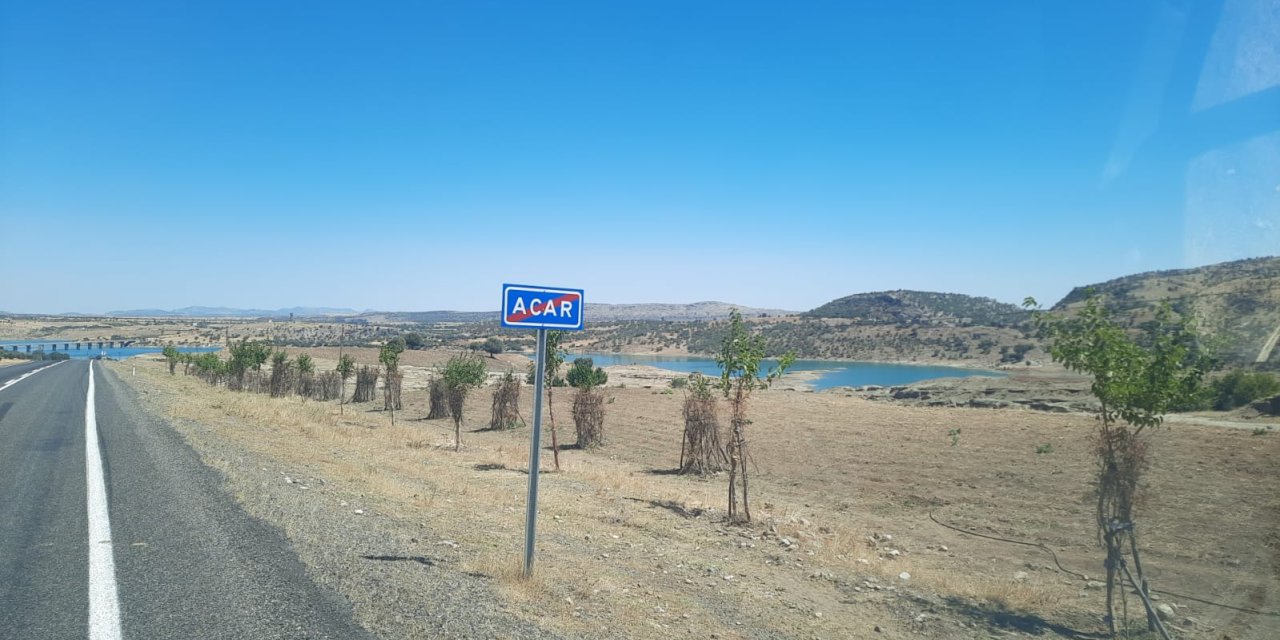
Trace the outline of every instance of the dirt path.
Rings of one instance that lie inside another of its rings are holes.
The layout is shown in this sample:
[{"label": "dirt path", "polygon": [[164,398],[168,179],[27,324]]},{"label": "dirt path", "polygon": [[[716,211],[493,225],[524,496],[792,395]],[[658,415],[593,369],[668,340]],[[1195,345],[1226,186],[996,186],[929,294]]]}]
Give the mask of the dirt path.
[{"label": "dirt path", "polygon": [[1256,359],[1255,363],[1264,363],[1268,361],[1273,350],[1280,338],[1280,326],[1279,324],[1273,332],[1272,332],[1260,351]]}]

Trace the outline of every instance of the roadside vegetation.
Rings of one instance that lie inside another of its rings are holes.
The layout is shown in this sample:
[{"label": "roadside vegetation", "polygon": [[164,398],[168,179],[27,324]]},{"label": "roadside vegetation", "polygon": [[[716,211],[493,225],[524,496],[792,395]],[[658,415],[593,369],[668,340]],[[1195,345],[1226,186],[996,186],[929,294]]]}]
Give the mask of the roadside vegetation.
[{"label": "roadside vegetation", "polygon": [[[365,535],[376,526],[391,530],[361,555],[425,558],[430,572],[474,579],[502,594],[502,608],[572,637],[741,636],[743,627],[766,637],[858,637],[987,638],[993,635],[1101,635],[1098,609],[1105,607],[1107,550],[1117,548],[1140,585],[1131,547],[1138,548],[1151,594],[1173,608],[1177,637],[1266,637],[1267,619],[1168,595],[1177,592],[1248,608],[1261,607],[1234,593],[1268,592],[1267,521],[1255,511],[1280,506],[1269,489],[1280,477],[1268,460],[1280,438],[1254,436],[1247,430],[1137,427],[1119,415],[1108,428],[1158,445],[1146,456],[1128,516],[1142,534],[1108,547],[1099,527],[1100,421],[1076,414],[908,407],[873,403],[840,394],[801,394],[754,385],[738,421],[749,444],[749,500],[738,475],[733,518],[726,497],[734,385],[744,376],[731,374],[728,399],[720,377],[690,377],[668,387],[608,387],[606,435],[595,451],[563,451],[560,470],[545,481],[539,545],[544,571],[520,580],[517,558],[528,434],[492,428],[496,391],[464,397],[457,421],[401,420],[391,427],[379,410],[338,413],[337,407],[215,389],[193,394],[191,379],[168,376],[161,361],[139,380],[162,380],[185,389],[174,411],[217,427],[193,431],[197,447],[224,437],[261,457],[228,470],[255,494],[301,495],[280,473],[309,486],[298,523],[283,522],[299,545],[328,543],[310,529],[338,501],[332,524]],[[1114,590],[1116,633],[1146,634],[1143,607],[1120,567]],[[384,573],[385,563],[367,561],[348,570],[368,572],[386,598],[374,607],[410,604],[415,590]],[[556,395],[555,413],[571,412],[581,381],[598,367],[570,362],[560,372],[572,393]],[[1175,351],[1126,332],[1130,347],[1112,333],[1112,346],[1126,357]],[[403,397],[407,416],[426,415],[431,400],[427,375]],[[299,500],[264,497],[263,518],[283,518],[280,507]],[[1116,387],[1116,405],[1142,396]],[[531,394],[521,394],[514,405],[528,417]],[[1014,544],[978,537],[946,526],[1026,543]],[[1145,366],[1183,360],[1140,356]],[[1120,507],[1127,486],[1105,502]],[[466,358],[487,362],[487,354],[463,353]],[[214,459],[239,459],[214,448]],[[1133,625],[1125,628],[1125,598]],[[454,453],[463,431],[467,446]]]},{"label": "roadside vegetation", "polygon": [[[1064,316],[1035,312],[1035,323],[1051,344],[1050,355],[1069,369],[1092,376],[1091,392],[1100,402],[1098,429],[1093,440],[1097,471],[1094,481],[1097,534],[1106,551],[1106,622],[1113,637],[1119,628],[1128,632],[1128,619],[1117,620],[1117,607],[1127,614],[1125,595],[1131,587],[1141,598],[1148,628],[1168,637],[1150,597],[1150,590],[1140,551],[1137,507],[1146,484],[1144,476],[1153,461],[1153,431],[1163,423],[1164,415],[1200,393],[1202,379],[1214,365],[1212,358],[1198,348],[1198,335],[1187,314],[1176,319],[1171,307],[1161,307],[1136,339],[1116,321],[1098,298],[1090,295],[1077,315]],[[1052,453],[1052,444],[1037,446],[1037,454]],[[1025,306],[1035,309],[1035,301],[1029,298]]]}]

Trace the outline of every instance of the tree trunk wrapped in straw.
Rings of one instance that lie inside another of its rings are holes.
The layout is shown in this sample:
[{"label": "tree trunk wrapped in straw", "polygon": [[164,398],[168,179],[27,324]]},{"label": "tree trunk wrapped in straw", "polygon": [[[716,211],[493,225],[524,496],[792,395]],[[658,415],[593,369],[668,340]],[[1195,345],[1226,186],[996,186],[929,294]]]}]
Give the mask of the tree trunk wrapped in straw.
[{"label": "tree trunk wrapped in straw", "polygon": [[292,363],[288,362],[274,364],[272,368],[269,384],[270,397],[275,398],[284,397],[292,393],[294,387]]},{"label": "tree trunk wrapped in straw", "polygon": [[572,410],[577,436],[577,444],[580,449],[591,449],[603,444],[604,396],[603,390],[596,390],[585,388],[579,388],[575,394],[573,402]]},{"label": "tree trunk wrapped in straw", "polygon": [[722,444],[716,398],[706,377],[695,372],[690,378],[684,400],[683,413],[685,423],[681,458],[679,468],[681,473],[690,473],[703,475],[720,471],[725,468],[728,460]]},{"label": "tree trunk wrapped in straw", "polygon": [[494,387],[490,428],[494,430],[503,430],[512,429],[525,423],[519,413],[519,401],[521,386],[519,378],[509,371],[498,382]]},{"label": "tree trunk wrapped in straw", "polygon": [[325,371],[316,376],[312,385],[310,398],[320,401],[327,401],[339,398],[341,394],[341,375],[336,371]]},{"label": "tree trunk wrapped in straw", "polygon": [[373,400],[375,395],[377,380],[379,376],[379,370],[366,365],[361,367],[357,372],[356,379],[356,386],[352,400],[352,402],[368,402]]},{"label": "tree trunk wrapped in straw", "polygon": [[388,370],[384,377],[384,410],[398,410],[402,409],[401,397],[402,375],[398,370]]},{"label": "tree trunk wrapped in straw", "polygon": [[451,416],[447,400],[446,385],[442,377],[432,377],[429,383],[429,411],[426,419],[433,419],[446,418]]}]

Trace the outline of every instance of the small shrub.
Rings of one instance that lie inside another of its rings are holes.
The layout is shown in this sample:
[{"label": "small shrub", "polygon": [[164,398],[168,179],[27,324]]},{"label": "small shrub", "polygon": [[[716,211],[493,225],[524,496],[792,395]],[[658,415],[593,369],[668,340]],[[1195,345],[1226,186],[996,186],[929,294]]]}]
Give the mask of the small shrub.
[{"label": "small shrub", "polygon": [[1046,443],[1037,446],[1035,450],[1036,454],[1049,454],[1053,452],[1053,447],[1051,443]]},{"label": "small shrub", "polygon": [[682,377],[678,378],[671,379],[670,386],[673,389],[682,389],[686,388],[687,384],[687,379]]}]

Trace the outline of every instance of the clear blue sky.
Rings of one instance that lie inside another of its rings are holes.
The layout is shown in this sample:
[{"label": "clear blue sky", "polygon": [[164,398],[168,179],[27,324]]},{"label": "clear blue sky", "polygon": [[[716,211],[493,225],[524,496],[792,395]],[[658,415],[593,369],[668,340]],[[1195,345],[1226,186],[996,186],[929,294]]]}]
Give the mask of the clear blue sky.
[{"label": "clear blue sky", "polygon": [[1232,83],[1235,53],[1256,24],[1208,2],[1186,13],[1163,2],[986,3],[478,2],[256,2],[5,3],[0,18],[0,309],[19,312],[102,311],[137,307],[325,305],[389,310],[496,309],[503,281],[582,287],[591,302],[689,302],[709,299],[803,310],[852,292],[899,288],[962,292],[1017,302],[1029,294],[1051,303],[1073,286],[1139,271],[1270,253],[1254,234],[1223,242],[1194,223],[1216,220],[1215,206],[1243,197],[1267,242],[1280,189],[1241,196],[1205,167],[1266,156],[1280,116],[1246,105],[1244,132],[1236,117],[1182,125],[1199,110],[1260,89]]}]

